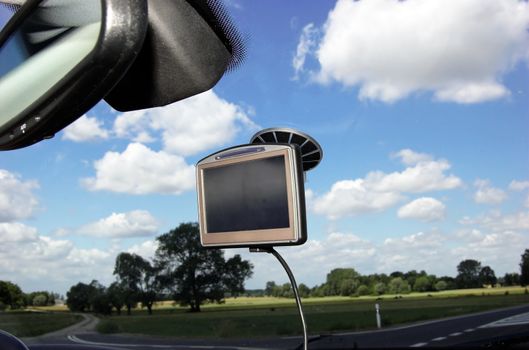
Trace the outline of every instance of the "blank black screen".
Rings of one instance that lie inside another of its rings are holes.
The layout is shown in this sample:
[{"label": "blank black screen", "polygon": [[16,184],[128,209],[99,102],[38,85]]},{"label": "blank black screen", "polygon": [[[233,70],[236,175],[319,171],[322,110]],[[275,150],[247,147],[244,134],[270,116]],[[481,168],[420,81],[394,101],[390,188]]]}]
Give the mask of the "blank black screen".
[{"label": "blank black screen", "polygon": [[289,227],[289,217],[284,155],[271,157],[217,167],[204,169],[203,174],[207,229],[209,233],[217,233],[221,232],[285,228]]}]

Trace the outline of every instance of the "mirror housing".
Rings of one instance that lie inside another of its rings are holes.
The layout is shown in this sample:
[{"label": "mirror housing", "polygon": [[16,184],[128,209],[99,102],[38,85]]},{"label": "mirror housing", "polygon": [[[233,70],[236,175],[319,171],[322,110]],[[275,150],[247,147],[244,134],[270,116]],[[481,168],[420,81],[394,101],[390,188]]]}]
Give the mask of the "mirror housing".
[{"label": "mirror housing", "polygon": [[[8,120],[0,125],[0,150],[7,150],[21,148],[51,137],[56,133],[77,119],[103,98],[128,69],[141,49],[147,28],[147,3],[143,0],[97,0],[101,7],[101,21],[98,38],[92,50],[54,84],[33,99],[28,102],[28,106],[12,117],[3,117]],[[44,3],[43,7],[33,8],[28,17],[24,18],[24,24],[34,16],[39,20],[42,14],[47,14],[53,23],[45,23],[43,32],[37,34],[47,34],[53,31],[71,32],[72,27],[67,23],[57,24],[53,4],[57,4],[57,10],[64,11],[70,4],[70,9],[75,12],[75,2],[67,3],[51,0]],[[13,100],[17,98],[16,94],[8,97],[0,93],[0,113],[5,114]],[[0,79],[0,89],[11,81],[7,78],[14,70],[23,71],[29,59]],[[24,6],[9,21],[21,23],[20,15],[27,15]],[[35,55],[31,59],[56,45],[60,40],[50,43]],[[37,82],[26,80],[25,90],[30,90]],[[53,65],[51,61],[49,65],[40,64],[39,68],[45,71]],[[0,57],[6,53],[2,51],[5,45],[0,50]],[[58,18],[65,19],[64,14]],[[95,1],[88,1],[93,5]],[[22,28],[23,24],[16,29]]]},{"label": "mirror housing", "polygon": [[128,111],[163,106],[208,90],[214,86],[226,71],[238,65],[244,58],[244,43],[220,1],[208,0],[157,0],[148,2],[149,24],[144,45],[137,59],[129,71],[105,99],[112,107],[120,111]]}]

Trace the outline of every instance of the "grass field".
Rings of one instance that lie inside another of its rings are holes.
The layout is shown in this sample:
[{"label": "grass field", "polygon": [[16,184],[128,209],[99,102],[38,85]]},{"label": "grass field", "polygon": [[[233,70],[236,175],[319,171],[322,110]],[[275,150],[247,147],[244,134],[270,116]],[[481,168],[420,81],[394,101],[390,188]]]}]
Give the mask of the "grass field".
[{"label": "grass field", "polygon": [[19,311],[18,311],[0,313],[0,328],[19,337],[31,337],[40,335],[64,328],[78,322],[83,318],[81,316],[65,312],[55,313],[41,312]]},{"label": "grass field", "polygon": [[[302,300],[310,334],[319,334],[340,331],[351,331],[375,328],[375,303],[380,304],[383,326],[387,326],[423,320],[439,318],[529,303],[529,295],[520,287],[457,290],[431,293],[412,293],[398,298],[394,295],[355,297],[337,297],[309,298]],[[264,297],[227,298],[224,304],[204,304],[201,313],[188,313],[186,308],[176,306],[171,302],[160,302],[155,305],[154,314],[150,317],[145,309],[135,309],[131,316],[120,316],[104,317],[102,321],[103,329],[129,333],[184,337],[251,337],[299,335],[301,329],[294,299]],[[71,314],[65,306],[35,308],[38,312],[8,312],[0,313],[0,328],[23,337],[35,336],[66,327],[80,320],[78,316]]]},{"label": "grass field", "polygon": [[[441,318],[504,307],[529,303],[529,296],[520,288],[462,290],[429,294],[425,293],[410,294],[398,299],[393,296],[386,296],[377,301],[374,297],[351,298],[343,297],[311,298],[304,300],[304,309],[310,334],[319,334],[337,331],[353,331],[374,328],[376,324],[375,317],[375,302],[380,304],[383,326],[393,325],[423,320]],[[298,335],[301,329],[294,301],[286,299],[268,298],[239,298],[227,300],[225,304],[204,305],[202,313],[189,313],[184,309],[174,306],[169,302],[158,304],[152,316],[147,315],[145,310],[135,310],[132,316],[116,316],[105,318],[105,323],[112,325],[121,332],[165,336],[192,337],[249,337]]]}]

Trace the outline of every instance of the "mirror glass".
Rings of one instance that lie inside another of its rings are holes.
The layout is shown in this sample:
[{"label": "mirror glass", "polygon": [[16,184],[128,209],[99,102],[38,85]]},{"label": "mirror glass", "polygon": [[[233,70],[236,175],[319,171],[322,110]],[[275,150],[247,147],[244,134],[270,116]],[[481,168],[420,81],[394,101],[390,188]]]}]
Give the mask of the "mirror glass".
[{"label": "mirror glass", "polygon": [[[98,40],[101,29],[102,20],[101,1],[77,0],[71,1],[53,0],[42,2],[39,6],[8,39],[0,49],[0,129],[16,119],[17,115],[43,96],[51,89],[93,50]],[[13,7],[0,6],[0,21],[4,26],[14,13]]]}]

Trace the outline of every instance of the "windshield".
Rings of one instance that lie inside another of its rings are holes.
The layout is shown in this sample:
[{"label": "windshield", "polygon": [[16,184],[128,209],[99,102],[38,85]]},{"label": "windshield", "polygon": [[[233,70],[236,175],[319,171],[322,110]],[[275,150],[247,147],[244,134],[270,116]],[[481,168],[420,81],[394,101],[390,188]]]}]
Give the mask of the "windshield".
[{"label": "windshield", "polygon": [[[266,348],[295,348],[302,342],[302,331],[289,277],[271,254],[252,253],[246,248],[201,250],[199,235],[195,164],[207,155],[232,146],[248,144],[253,134],[268,127],[286,127],[300,130],[318,140],[324,155],[320,164],[304,176],[308,242],[302,245],[276,248],[291,266],[299,287],[312,346],[322,348],[438,346],[480,346],[489,344],[529,342],[529,105],[529,5],[527,1],[462,0],[449,2],[440,0],[300,1],[225,1],[233,22],[247,38],[246,61],[223,77],[213,89],[164,107],[122,113],[101,102],[51,140],[23,149],[0,153],[0,328],[36,343],[131,344],[137,348],[167,345]],[[74,330],[59,331],[76,323]],[[50,338],[38,337],[56,331]]]}]

